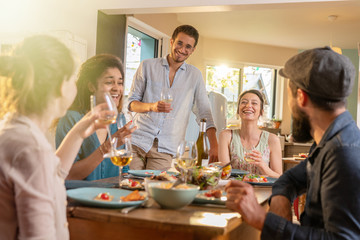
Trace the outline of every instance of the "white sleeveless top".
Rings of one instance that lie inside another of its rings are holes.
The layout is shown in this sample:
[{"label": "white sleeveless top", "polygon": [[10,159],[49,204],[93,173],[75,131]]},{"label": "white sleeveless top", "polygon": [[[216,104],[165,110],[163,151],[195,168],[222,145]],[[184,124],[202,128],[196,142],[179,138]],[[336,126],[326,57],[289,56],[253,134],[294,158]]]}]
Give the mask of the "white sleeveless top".
[{"label": "white sleeveless top", "polygon": [[[244,160],[244,153],[245,149],[242,144],[241,141],[238,128],[236,129],[231,131],[232,135],[232,138],[230,144],[230,160],[232,168],[237,169],[248,171],[250,170],[250,164]],[[262,131],[259,143],[258,144],[255,148],[257,150],[262,154],[262,157],[263,161],[269,165],[270,154],[270,150],[268,142],[269,132],[265,131]],[[258,167],[253,167],[253,168],[252,172],[256,174],[260,174],[260,169],[259,171]]]}]

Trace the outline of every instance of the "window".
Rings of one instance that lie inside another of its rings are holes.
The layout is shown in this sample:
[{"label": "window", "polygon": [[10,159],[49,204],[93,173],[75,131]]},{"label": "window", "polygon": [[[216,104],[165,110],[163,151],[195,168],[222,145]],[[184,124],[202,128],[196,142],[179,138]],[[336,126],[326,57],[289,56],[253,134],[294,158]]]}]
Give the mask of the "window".
[{"label": "window", "polygon": [[207,91],[213,91],[221,93],[225,95],[227,99],[228,108],[227,111],[227,118],[229,119],[234,117],[237,109],[236,104],[238,96],[240,92],[240,87],[239,83],[240,75],[240,68],[231,68],[224,66],[206,66],[206,87]]},{"label": "window", "polygon": [[133,79],[137,69],[142,61],[146,59],[159,57],[166,56],[168,51],[169,41],[170,37],[169,37],[148,25],[140,21],[133,17],[127,17],[127,31],[125,63],[124,65],[125,69],[125,86],[124,93],[126,96],[129,94]]},{"label": "window", "polygon": [[275,78],[274,78],[276,70],[272,68],[259,67],[251,66],[246,66],[242,69],[244,69],[244,73],[242,79],[242,92],[251,89],[255,89],[259,90],[263,93],[264,99],[264,114],[268,119],[272,119],[275,114],[275,108],[274,110],[275,102],[274,94],[275,84]]},{"label": "window", "polygon": [[159,40],[158,40],[147,35],[142,32],[135,29],[129,26],[127,35],[126,58],[126,63],[125,70],[126,74],[125,79],[129,81],[125,81],[125,95],[128,95],[131,85],[134,74],[135,75],[136,71],[139,66],[141,61],[150,58],[154,58],[158,57],[157,49]]},{"label": "window", "polygon": [[206,85],[207,91],[214,91],[219,92],[225,95],[228,101],[227,118],[230,119],[235,117],[237,108],[237,102],[239,94],[245,90],[254,89],[260,90],[263,93],[265,102],[264,115],[266,119],[272,119],[276,112],[280,112],[282,109],[275,109],[276,103],[275,93],[276,91],[276,77],[277,72],[276,68],[253,66],[247,66],[245,65],[238,68],[234,68],[223,66],[209,66],[206,67]]}]

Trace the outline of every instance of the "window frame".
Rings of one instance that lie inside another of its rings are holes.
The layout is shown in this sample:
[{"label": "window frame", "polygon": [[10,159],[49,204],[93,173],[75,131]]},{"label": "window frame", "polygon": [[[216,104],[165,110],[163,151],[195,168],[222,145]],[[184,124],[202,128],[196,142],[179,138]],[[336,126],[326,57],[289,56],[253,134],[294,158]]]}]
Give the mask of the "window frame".
[{"label": "window frame", "polygon": [[[126,25],[124,53],[124,64],[123,62],[124,70],[124,74],[126,77],[127,53],[127,39],[128,31],[129,27],[133,28],[157,40],[158,40],[157,52],[157,56],[160,57],[166,56],[169,52],[170,40],[170,36],[169,36],[164,33],[160,31],[132,16],[126,16]],[[130,82],[132,84],[133,79],[125,79],[126,82]],[[124,95],[125,93],[125,88],[124,90]]]},{"label": "window frame", "polygon": [[[273,69],[273,78],[274,83],[272,87],[273,94],[272,105],[272,115],[277,119],[282,119],[283,112],[284,96],[284,87],[285,83],[284,79],[279,75],[279,71],[281,68],[281,66],[269,65],[264,64],[244,63],[246,62],[238,63],[221,63],[217,61],[205,61],[205,78],[206,78],[206,70],[208,66],[218,66],[225,65],[229,68],[235,68],[239,69],[239,91],[238,96],[243,90],[243,81],[242,81],[244,73],[244,67],[250,66],[253,67],[269,68]],[[207,78],[205,80],[205,86],[207,83]]]}]

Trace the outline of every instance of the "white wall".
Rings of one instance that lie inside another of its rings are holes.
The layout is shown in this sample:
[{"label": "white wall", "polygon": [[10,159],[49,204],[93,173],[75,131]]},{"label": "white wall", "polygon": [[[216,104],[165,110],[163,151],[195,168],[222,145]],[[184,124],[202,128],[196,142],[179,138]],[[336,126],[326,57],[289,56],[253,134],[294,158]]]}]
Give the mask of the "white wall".
[{"label": "white wall", "polygon": [[[87,41],[87,56],[91,58],[95,53],[96,41],[97,13],[99,9],[123,9],[125,13],[128,9],[139,9],[149,8],[149,11],[159,12],[166,7],[173,7],[176,10],[178,6],[215,5],[239,4],[243,3],[280,2],[292,2],[290,1],[265,1],[253,0],[249,1],[223,0],[211,0],[207,1],[185,0],[180,1],[176,0],[172,1],[164,0],[151,1],[147,0],[74,0],[65,0],[61,1],[49,0],[33,0],[29,1],[15,0],[0,0],[0,39],[9,38],[14,38],[31,34],[40,33],[45,31],[64,30],[68,31]],[[298,52],[294,49],[283,48],[230,41],[224,41],[216,39],[201,38],[198,46],[195,52],[188,62],[198,67],[205,75],[205,67],[207,62],[214,61],[221,63],[241,62],[274,65],[281,66],[291,56]],[[143,14],[135,16],[146,23],[171,36],[172,30],[181,23],[177,19],[175,14],[169,14],[147,15]],[[165,9],[169,12],[169,8]]]},{"label": "white wall", "polygon": [[[201,0],[102,0],[64,0],[60,1],[54,0],[0,0],[0,39],[17,36],[25,36],[29,34],[39,33],[44,31],[63,30],[69,31],[74,34],[86,40],[88,45],[88,54],[89,58],[95,54],[96,36],[97,10],[103,10],[106,12],[114,12],[113,9],[117,12],[129,14],[144,13],[157,13],[205,11],[220,11],[230,9],[225,6],[248,4],[262,4],[295,2],[292,0],[209,0],[205,1]],[[327,0],[305,0],[296,2],[306,2],[325,1]],[[162,24],[166,25],[167,21]],[[168,25],[172,28],[174,26]]]}]

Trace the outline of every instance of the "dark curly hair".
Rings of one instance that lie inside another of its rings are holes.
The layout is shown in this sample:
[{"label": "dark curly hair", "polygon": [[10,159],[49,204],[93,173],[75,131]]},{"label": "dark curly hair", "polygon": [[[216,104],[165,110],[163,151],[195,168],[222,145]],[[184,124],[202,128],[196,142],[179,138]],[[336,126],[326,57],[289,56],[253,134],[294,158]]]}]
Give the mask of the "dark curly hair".
[{"label": "dark curly hair", "polygon": [[[90,112],[90,97],[93,93],[89,89],[89,83],[90,83],[97,88],[97,82],[99,78],[107,69],[112,68],[117,68],[120,72],[124,79],[124,74],[123,65],[120,59],[116,56],[109,54],[99,54],[90,58],[82,64],[78,75],[77,86],[77,95],[70,109],[73,110],[84,113]],[[117,110],[121,111],[122,106],[123,96],[122,96]]]}]

